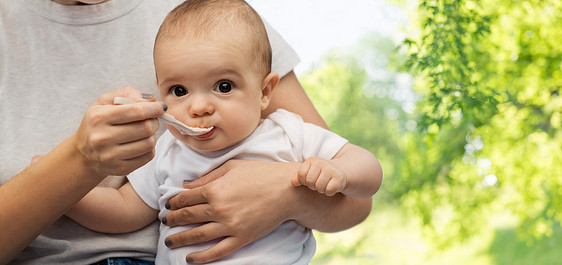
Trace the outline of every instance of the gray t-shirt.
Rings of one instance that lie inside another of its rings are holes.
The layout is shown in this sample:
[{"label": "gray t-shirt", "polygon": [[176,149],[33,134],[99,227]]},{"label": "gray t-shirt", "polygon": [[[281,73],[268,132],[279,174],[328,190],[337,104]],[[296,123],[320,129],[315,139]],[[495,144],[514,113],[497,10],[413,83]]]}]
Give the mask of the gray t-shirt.
[{"label": "gray t-shirt", "polygon": [[[144,92],[156,92],[152,53],[154,38],[160,24],[168,12],[182,1],[176,0],[113,0],[93,6],[64,6],[48,0],[0,0],[0,184],[4,183],[24,169],[34,155],[45,154],[76,131],[87,108],[104,93],[126,86],[132,86]],[[158,235],[158,227],[156,223],[142,230],[127,234],[113,235],[97,233],[84,228],[65,217],[61,217],[12,261],[12,264],[87,264],[109,257],[132,257],[153,261]],[[295,53],[276,32],[268,28],[274,54],[272,69],[282,76],[291,71],[299,61]]]}]

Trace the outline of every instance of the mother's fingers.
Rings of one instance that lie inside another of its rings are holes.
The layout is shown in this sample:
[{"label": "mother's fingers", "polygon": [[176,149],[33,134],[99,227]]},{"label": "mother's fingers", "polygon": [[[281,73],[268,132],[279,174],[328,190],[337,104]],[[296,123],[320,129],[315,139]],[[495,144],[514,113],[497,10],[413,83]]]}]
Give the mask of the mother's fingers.
[{"label": "mother's fingers", "polygon": [[97,145],[122,144],[130,143],[147,139],[155,135],[159,128],[159,123],[157,119],[146,119],[148,120],[137,121],[125,124],[117,125],[105,125],[104,127],[100,127],[100,131],[92,131],[90,135],[90,141]]},{"label": "mother's fingers", "polygon": [[114,99],[116,97],[126,97],[134,100],[135,101],[155,101],[155,97],[147,96],[150,94],[144,94],[136,89],[132,87],[125,87],[120,89],[103,94],[96,102],[95,104],[102,105],[113,105]]},{"label": "mother's fingers", "polygon": [[165,238],[165,245],[170,248],[174,248],[181,247],[194,244],[206,242],[219,238],[227,236],[222,226],[217,223],[212,222],[206,224],[171,235]]},{"label": "mother's fingers", "polygon": [[160,102],[137,102],[137,103],[121,105],[103,105],[97,107],[104,108],[104,115],[107,115],[107,123],[115,125],[123,124],[149,119],[153,119],[157,118],[161,116],[165,113],[166,108],[164,104]]},{"label": "mother's fingers", "polygon": [[[200,204],[208,202],[205,189],[204,187],[200,187],[202,188],[197,188],[189,190],[182,191],[168,201],[167,208],[173,210],[170,214],[174,215],[178,215],[183,214],[177,210],[186,207]],[[209,221],[211,220],[206,220]]]},{"label": "mother's fingers", "polygon": [[154,151],[152,151],[129,159],[120,160],[123,165],[123,167],[120,171],[116,172],[121,175],[126,175],[133,171],[134,170],[144,165],[153,159],[154,155]]},{"label": "mother's fingers", "polygon": [[171,227],[198,223],[208,222],[216,220],[216,218],[210,205],[206,204],[198,204],[193,206],[187,207],[172,211],[167,214],[162,221],[165,224]]},{"label": "mother's fingers", "polygon": [[156,145],[157,140],[155,135],[150,137],[123,144],[112,147],[116,151],[109,151],[105,153],[114,153],[113,158],[121,160],[130,160],[135,159],[146,154],[154,155],[154,149]]},{"label": "mother's fingers", "polygon": [[189,264],[208,263],[219,259],[233,253],[250,242],[241,242],[240,238],[232,237],[226,237],[218,243],[210,248],[203,251],[193,252],[186,256],[186,260]]},{"label": "mother's fingers", "polygon": [[102,161],[112,161],[116,159],[132,159],[147,153],[153,152],[156,142],[156,138],[155,134],[159,127],[159,122],[155,119],[142,120],[120,125],[115,125],[107,124],[106,114],[93,114],[85,119],[83,126],[79,132],[81,131],[84,153],[96,154],[92,156]]},{"label": "mother's fingers", "polygon": [[[163,103],[147,102],[155,99],[142,99],[142,93],[132,88],[124,88],[119,90],[107,93],[98,99],[87,111],[78,130],[72,137],[77,150],[85,157],[85,162],[101,175],[116,175],[127,174],[150,160],[154,154],[154,148],[156,141],[155,134],[159,126],[156,118],[164,114],[165,110]],[[124,106],[113,105],[114,96],[131,96],[145,102],[140,102]]]}]

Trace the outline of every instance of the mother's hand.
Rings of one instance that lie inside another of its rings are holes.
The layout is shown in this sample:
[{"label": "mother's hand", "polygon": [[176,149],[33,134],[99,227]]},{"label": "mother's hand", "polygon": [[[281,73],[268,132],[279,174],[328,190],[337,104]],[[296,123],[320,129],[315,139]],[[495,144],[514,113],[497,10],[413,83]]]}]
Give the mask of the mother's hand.
[{"label": "mother's hand", "polygon": [[214,246],[206,250],[189,254],[186,258],[190,263],[206,263],[223,257],[230,254],[246,245],[259,239],[276,229],[280,224],[294,216],[295,205],[289,205],[293,202],[287,198],[300,189],[291,186],[290,179],[296,172],[300,163],[294,163],[237,160],[231,160],[207,175],[189,184],[183,186],[190,189],[180,193],[169,201],[169,208],[173,211],[167,215],[165,223],[170,226],[174,226],[205,222],[202,226],[170,236],[166,239],[168,247],[174,248],[212,240],[224,237],[221,241]]},{"label": "mother's hand", "polygon": [[[154,97],[146,98],[135,88],[127,87],[103,95],[92,105],[88,109],[77,132],[71,138],[75,147],[83,157],[86,166],[101,176],[114,175],[125,175],[151,160],[154,154],[154,148],[156,141],[155,132],[160,128],[156,118],[164,114],[165,110],[162,103],[156,103]],[[113,100],[117,96],[128,97],[140,103],[121,105],[113,105]]]},{"label": "mother's hand", "polygon": [[[159,126],[155,118],[164,114],[162,103],[151,102],[154,98],[144,99],[140,92],[132,88],[125,88],[105,94],[88,109],[77,132],[64,141],[43,157],[7,182],[0,186],[0,242],[10,242],[0,246],[0,264],[7,263],[35,238],[96,185],[107,175],[120,175],[129,173],[151,159],[155,143],[154,133]],[[112,105],[114,96],[128,97],[142,103],[119,106]]]}]

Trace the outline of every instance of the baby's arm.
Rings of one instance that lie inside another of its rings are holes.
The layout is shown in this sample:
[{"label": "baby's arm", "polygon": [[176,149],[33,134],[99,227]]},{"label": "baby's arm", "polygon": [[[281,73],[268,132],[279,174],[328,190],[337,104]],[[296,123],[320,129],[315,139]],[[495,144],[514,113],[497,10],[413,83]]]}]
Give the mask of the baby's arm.
[{"label": "baby's arm", "polygon": [[94,231],[106,233],[124,233],[134,231],[144,227],[156,220],[157,216],[157,211],[145,204],[132,187],[130,183],[127,183],[118,189],[107,187],[96,187],[66,213],[67,216],[83,226]]},{"label": "baby's arm", "polygon": [[368,151],[362,148],[352,144],[346,144],[342,148],[331,160],[326,160],[321,158],[315,157],[308,158],[299,169],[296,176],[291,180],[292,186],[306,186],[321,193],[331,196],[339,192],[351,197],[358,199],[368,198],[374,195],[380,187],[382,180],[382,169],[376,157]]}]

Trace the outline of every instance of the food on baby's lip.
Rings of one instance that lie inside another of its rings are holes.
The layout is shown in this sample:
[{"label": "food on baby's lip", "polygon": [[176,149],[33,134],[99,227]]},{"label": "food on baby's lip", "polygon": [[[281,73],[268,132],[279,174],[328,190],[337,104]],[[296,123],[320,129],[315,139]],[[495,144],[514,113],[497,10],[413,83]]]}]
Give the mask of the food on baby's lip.
[{"label": "food on baby's lip", "polygon": [[[191,127],[179,121],[173,116],[169,114],[165,113],[165,114],[159,117],[158,119],[163,122],[171,125],[175,127],[182,134],[195,136],[204,134],[210,131],[214,128],[213,126],[205,128]],[[121,105],[134,103],[136,102],[131,99],[123,97],[114,97],[114,105]]]}]

